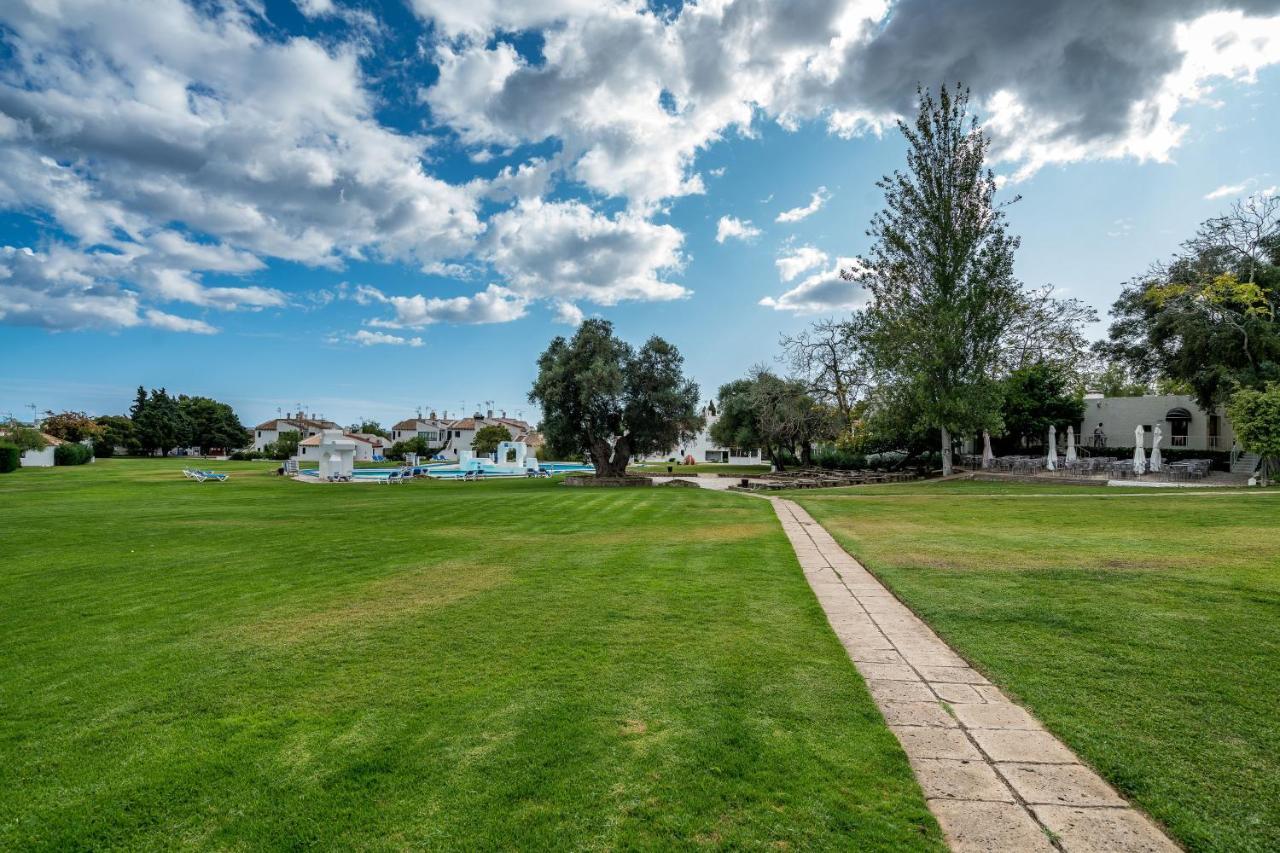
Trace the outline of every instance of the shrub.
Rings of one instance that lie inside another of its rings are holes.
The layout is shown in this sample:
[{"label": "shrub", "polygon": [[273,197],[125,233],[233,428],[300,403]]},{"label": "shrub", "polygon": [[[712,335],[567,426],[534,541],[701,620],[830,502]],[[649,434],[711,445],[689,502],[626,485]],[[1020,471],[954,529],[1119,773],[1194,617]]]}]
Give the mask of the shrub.
[{"label": "shrub", "polygon": [[395,442],[384,454],[387,459],[399,461],[404,459],[406,453],[416,453],[420,461],[432,458],[438,452],[438,448],[432,448],[422,436],[416,436],[412,438]]},{"label": "shrub", "polygon": [[115,445],[110,441],[102,437],[93,439],[93,455],[97,458],[109,458],[114,455]]},{"label": "shrub", "polygon": [[235,461],[252,461],[267,458],[263,452],[251,449],[245,449],[232,452],[229,456],[229,459]]},{"label": "shrub", "polygon": [[93,457],[93,452],[91,448],[77,443],[66,442],[55,447],[54,454],[55,465],[62,466],[80,465],[89,462]]},{"label": "shrub", "polygon": [[8,443],[0,443],[0,473],[7,473],[16,470],[20,465],[21,451],[16,445]]},{"label": "shrub", "polygon": [[822,449],[815,453],[813,460],[815,465],[824,469],[857,470],[865,469],[867,465],[867,460],[864,454],[834,447]]}]

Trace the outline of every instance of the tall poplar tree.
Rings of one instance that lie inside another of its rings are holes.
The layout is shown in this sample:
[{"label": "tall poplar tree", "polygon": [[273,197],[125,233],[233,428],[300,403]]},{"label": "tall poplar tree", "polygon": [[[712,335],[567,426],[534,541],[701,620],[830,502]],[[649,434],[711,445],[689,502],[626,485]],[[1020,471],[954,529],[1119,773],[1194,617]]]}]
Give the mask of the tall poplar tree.
[{"label": "tall poplar tree", "polygon": [[929,91],[919,89],[919,112],[913,125],[900,121],[898,126],[908,144],[907,169],[882,178],[877,184],[884,192],[885,208],[874,217],[867,233],[874,241],[872,248],[844,277],[864,283],[872,298],[865,312],[865,343],[875,368],[920,412],[928,426],[941,430],[943,474],[951,474],[951,434],[1000,429],[1000,388],[996,375],[1004,337],[1022,304],[1021,288],[1013,274],[1013,257],[1020,240],[1007,234],[1003,204],[996,204],[996,177],[984,164],[990,142],[969,112],[969,91],[942,87],[936,99]]}]

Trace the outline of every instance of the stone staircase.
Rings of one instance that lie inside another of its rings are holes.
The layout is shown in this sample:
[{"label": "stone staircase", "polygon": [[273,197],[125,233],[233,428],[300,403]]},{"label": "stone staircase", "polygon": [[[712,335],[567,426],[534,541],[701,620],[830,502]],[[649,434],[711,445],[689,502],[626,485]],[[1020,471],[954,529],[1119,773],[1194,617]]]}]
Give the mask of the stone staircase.
[{"label": "stone staircase", "polygon": [[1231,470],[1232,473],[1250,475],[1256,471],[1259,465],[1260,458],[1258,454],[1250,453],[1242,453],[1232,465]]}]

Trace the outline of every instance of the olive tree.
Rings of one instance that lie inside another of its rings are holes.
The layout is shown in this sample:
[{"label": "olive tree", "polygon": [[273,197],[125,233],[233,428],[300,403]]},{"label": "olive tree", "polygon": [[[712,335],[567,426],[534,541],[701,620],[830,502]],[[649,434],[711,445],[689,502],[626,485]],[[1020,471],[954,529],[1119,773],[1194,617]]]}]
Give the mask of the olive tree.
[{"label": "olive tree", "polygon": [[581,450],[594,466],[597,476],[622,476],[633,455],[667,451],[690,439],[704,423],[698,413],[699,391],[697,385],[682,374],[683,359],[676,347],[654,335],[638,350],[614,335],[612,324],[599,318],[585,321],[570,340],[556,336],[538,359],[539,372],[528,397],[544,411],[541,430],[551,446]]}]

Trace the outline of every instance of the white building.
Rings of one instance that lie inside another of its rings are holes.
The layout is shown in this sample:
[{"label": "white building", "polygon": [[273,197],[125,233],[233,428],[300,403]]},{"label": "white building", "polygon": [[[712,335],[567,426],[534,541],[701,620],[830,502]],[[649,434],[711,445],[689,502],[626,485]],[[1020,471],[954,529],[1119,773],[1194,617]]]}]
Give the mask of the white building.
[{"label": "white building", "polygon": [[[299,442],[298,451],[293,458],[297,461],[320,461],[323,444],[337,436],[349,440],[353,446],[353,460],[357,462],[374,461],[374,456],[382,456],[381,445],[377,445],[363,434],[346,432],[339,430],[326,430],[321,433],[314,435]],[[381,442],[380,437],[371,436]]]},{"label": "white building", "polygon": [[282,418],[265,421],[254,428],[254,449],[261,451],[269,444],[277,441],[281,433],[292,431],[299,433],[302,440],[319,434],[326,429],[340,429],[338,425],[332,421],[317,419],[299,412]]},{"label": "white building", "polygon": [[1143,427],[1147,448],[1150,448],[1154,426],[1160,424],[1164,437],[1162,449],[1176,449],[1230,451],[1236,441],[1233,429],[1221,406],[1212,413],[1203,411],[1188,395],[1148,395],[1133,397],[1105,397],[1099,394],[1088,394],[1085,398],[1085,415],[1078,429],[1079,444],[1090,449],[1096,446],[1131,447],[1134,443],[1134,431],[1137,426]]},{"label": "white building", "polygon": [[391,443],[422,437],[431,447],[438,447],[444,444],[447,436],[445,434],[448,424],[447,418],[438,417],[435,412],[431,412],[428,418],[415,417],[404,420],[394,425],[391,430]]},{"label": "white building", "polygon": [[430,418],[410,418],[396,424],[392,429],[392,440],[399,441],[421,436],[432,448],[440,448],[440,452],[448,458],[457,459],[460,451],[471,451],[476,432],[488,425],[498,425],[507,430],[511,440],[524,442],[531,447],[540,446],[541,442],[529,423],[522,420],[506,417],[504,413],[496,416],[491,409],[483,415],[477,413],[471,417],[451,420],[446,417],[438,417],[432,412]]},{"label": "white building", "polygon": [[28,449],[21,453],[20,463],[21,467],[53,467],[55,463],[55,448],[63,443],[60,439],[42,432],[41,436],[46,442],[46,447],[36,450]]},{"label": "white building", "polygon": [[674,459],[682,463],[688,457],[692,457],[695,463],[723,463],[747,465],[770,464],[759,448],[725,448],[713,441],[710,435],[710,428],[720,418],[712,403],[700,412],[705,421],[703,429],[689,441],[664,454],[652,454],[646,458],[650,461],[664,461]]}]

